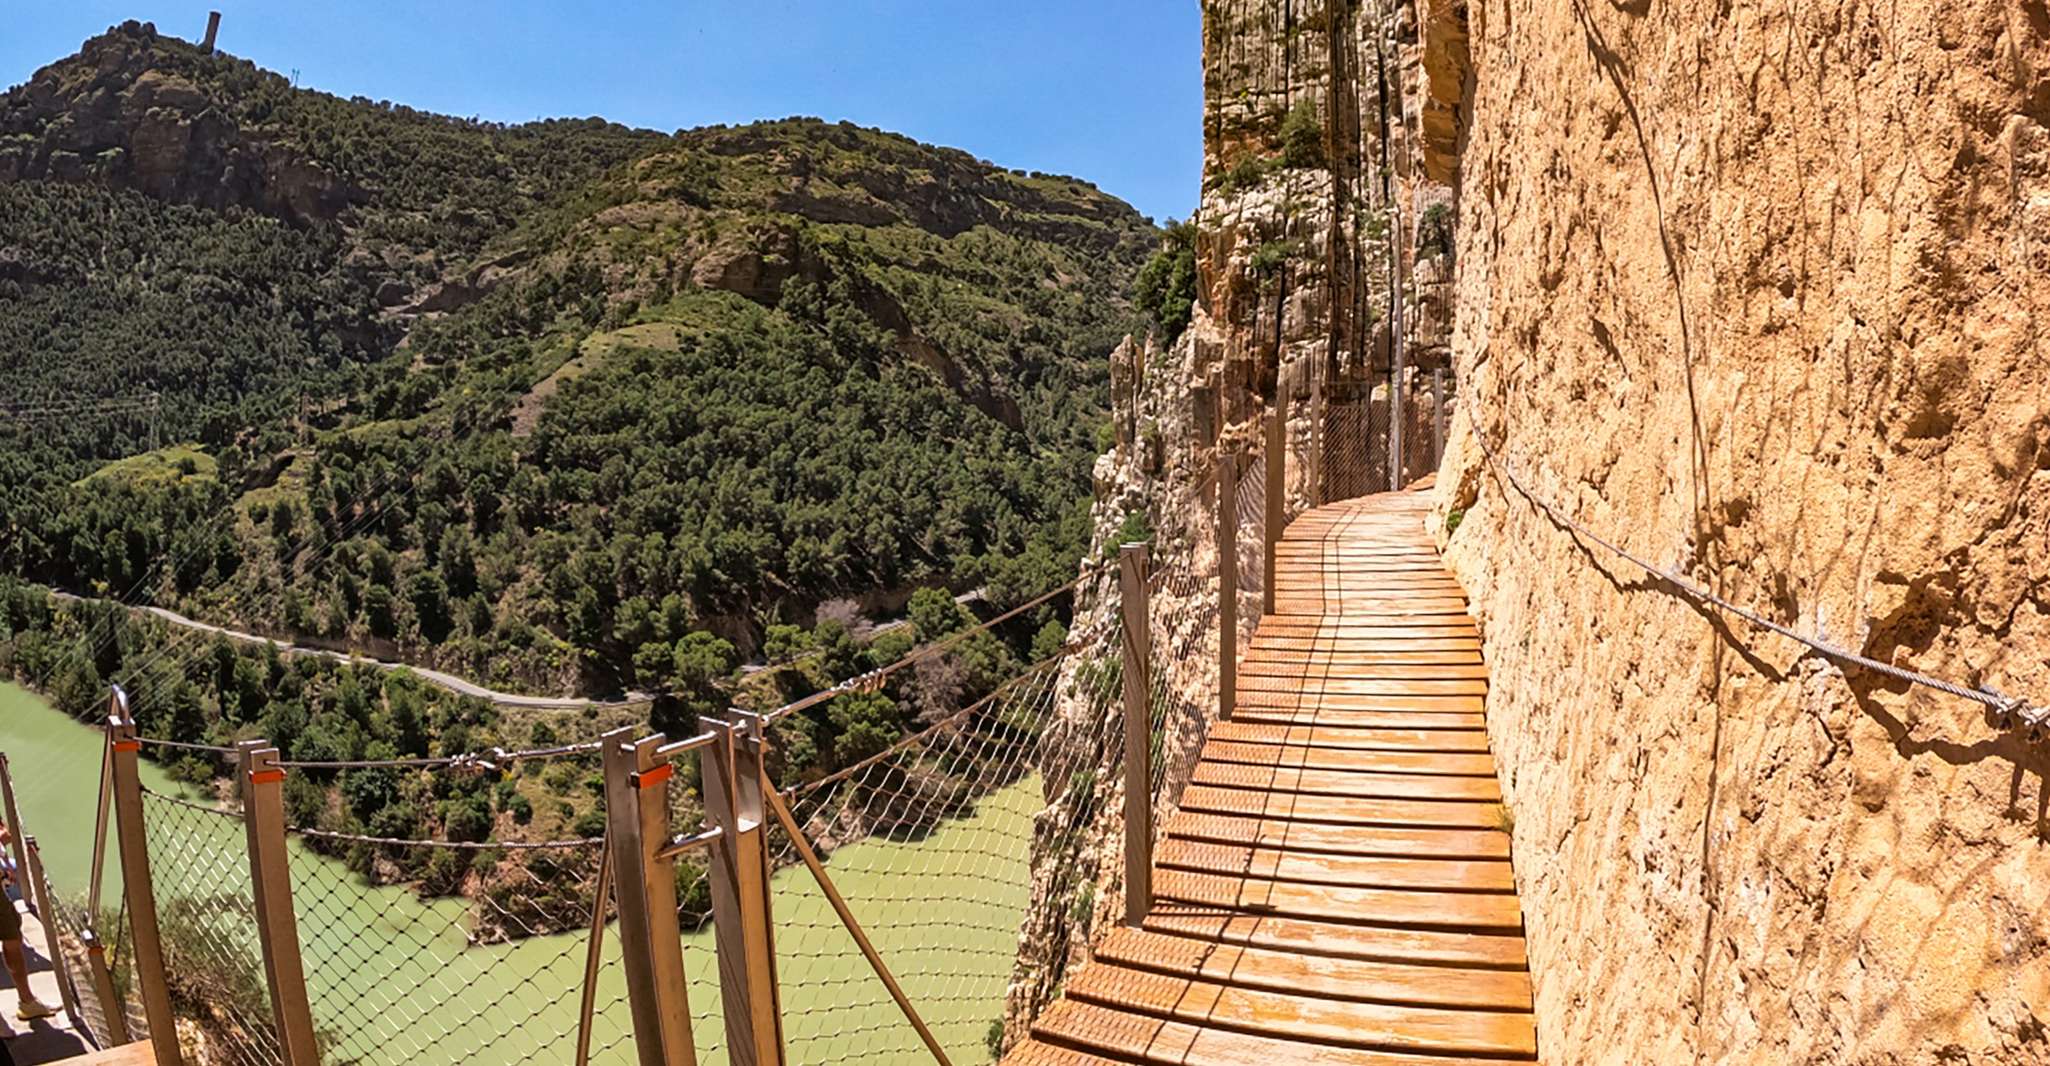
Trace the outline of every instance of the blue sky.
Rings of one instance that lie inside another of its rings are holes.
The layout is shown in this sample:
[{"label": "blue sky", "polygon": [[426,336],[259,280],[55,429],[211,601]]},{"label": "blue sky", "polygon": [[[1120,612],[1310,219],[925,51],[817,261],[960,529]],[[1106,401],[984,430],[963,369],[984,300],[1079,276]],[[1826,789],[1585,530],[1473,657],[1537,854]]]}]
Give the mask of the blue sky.
[{"label": "blue sky", "polygon": [[[1157,219],[1186,216],[1196,199],[1201,159],[1200,15],[1196,0],[1046,0],[1000,4],[979,0],[620,0],[604,5],[514,0],[498,3],[243,3],[215,0],[224,17],[220,47],[325,91],[401,102],[433,111],[507,121],[592,114],[658,130],[804,114],[880,127],[964,150],[1003,165],[1084,177]],[[160,32],[196,40],[202,37],[209,3],[37,1],[15,5],[0,40],[0,85],[16,85],[97,33],[128,18],[155,22]]]}]

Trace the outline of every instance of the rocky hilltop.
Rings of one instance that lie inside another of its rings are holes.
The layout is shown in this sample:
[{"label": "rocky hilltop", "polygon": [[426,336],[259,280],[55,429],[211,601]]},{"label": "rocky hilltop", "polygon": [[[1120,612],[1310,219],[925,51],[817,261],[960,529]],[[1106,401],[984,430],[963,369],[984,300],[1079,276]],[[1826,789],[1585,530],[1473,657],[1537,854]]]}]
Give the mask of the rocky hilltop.
[{"label": "rocky hilltop", "polygon": [[[1872,658],[2050,703],[2050,412],[2040,328],[2050,195],[2050,20],[2040,3],[1967,2],[1883,13],[1854,4],[1316,3],[1204,2],[1206,184],[1193,235],[1196,309],[1180,338],[1126,350],[1114,371],[1120,425],[1140,426],[1097,464],[1097,540],[1114,543],[1127,513],[1147,511],[1159,553],[1209,560],[1203,487],[1218,440],[1245,441],[1266,402],[1352,383],[1385,411],[1390,338],[1402,335],[1415,366],[1452,368],[1458,407],[1433,521],[1485,631],[1491,740],[1504,776],[1546,1062],[2039,1062],[2050,1056],[2043,1004],[2050,988],[2047,748],[1972,703],[1841,666],[1691,600],[1535,508],[1506,475],[1604,538],[1768,618]],[[1118,825],[1106,817],[1076,860],[1048,833],[1011,1011],[1013,1038],[1116,910]],[[1305,492],[1301,423],[1292,418],[1289,492]],[[1390,269],[1406,296],[1401,330],[1387,320]],[[1063,895],[1057,873],[1093,872],[1089,891]],[[1069,709],[1077,735],[1104,735],[1079,705]]]}]

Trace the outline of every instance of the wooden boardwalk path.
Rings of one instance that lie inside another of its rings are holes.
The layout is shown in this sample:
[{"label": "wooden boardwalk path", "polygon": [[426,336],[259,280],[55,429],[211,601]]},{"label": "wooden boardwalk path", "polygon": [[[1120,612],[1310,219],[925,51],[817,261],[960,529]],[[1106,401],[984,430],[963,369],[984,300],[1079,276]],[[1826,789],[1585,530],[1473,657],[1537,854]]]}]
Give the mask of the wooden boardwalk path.
[{"label": "wooden boardwalk path", "polygon": [[1483,718],[1486,672],[1462,590],[1443,568],[1423,525],[1428,499],[1420,493],[1388,493],[1317,508],[1294,522],[1277,548],[1276,612],[1262,620],[1242,656],[1235,713],[1216,725],[1155,854],[1155,906],[1141,927],[1112,930],[1005,1062],[1014,1066],[1086,1066],[1090,1064],[1408,1066],[1536,1059],[1536,1042],[1522,925]]}]

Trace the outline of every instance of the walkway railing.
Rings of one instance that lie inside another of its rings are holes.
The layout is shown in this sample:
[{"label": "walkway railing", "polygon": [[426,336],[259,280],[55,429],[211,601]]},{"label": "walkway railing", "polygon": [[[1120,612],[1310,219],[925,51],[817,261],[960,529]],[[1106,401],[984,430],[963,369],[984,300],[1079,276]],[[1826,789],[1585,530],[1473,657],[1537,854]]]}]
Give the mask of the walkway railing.
[{"label": "walkway railing", "polygon": [[[1152,852],[1213,724],[1231,712],[1242,637],[1274,604],[1274,545],[1293,514],[1372,464],[1373,443],[1314,397],[1313,419],[1288,420],[1284,401],[1255,421],[1251,439],[1221,444],[1198,491],[1212,520],[1120,548],[1076,581],[914,650],[904,658],[761,715],[741,709],[702,719],[689,737],[620,730],[587,741],[532,751],[455,754],[432,758],[288,761],[262,739],[231,748],[142,738],[117,688],[107,722],[108,781],[99,798],[107,826],[94,858],[119,849],[125,892],[111,914],[96,885],[70,957],[93,959],[103,926],[124,929],[118,958],[93,972],[97,999],[115,1009],[79,1007],[88,1029],[117,1033],[128,1006],[140,1005],[128,1036],[183,1034],[156,1043],[159,1066],[190,1061],[257,1065],[974,1060],[1000,1043],[1007,998],[1031,1006],[1054,998],[1071,948],[1104,923],[1134,923],[1149,910]],[[529,771],[585,780],[602,793],[603,836],[524,840],[501,804],[457,841],[410,837],[425,820],[455,825],[451,812]],[[232,789],[202,799],[163,794],[144,787],[137,754],[145,743],[180,749],[228,768]],[[365,814],[440,806],[441,818],[371,818],[368,833],[339,832],[321,810],[360,801]],[[1058,650],[1030,639],[1058,608],[1073,605],[1073,624]],[[1046,964],[1014,974],[1021,938],[1038,944]]]}]

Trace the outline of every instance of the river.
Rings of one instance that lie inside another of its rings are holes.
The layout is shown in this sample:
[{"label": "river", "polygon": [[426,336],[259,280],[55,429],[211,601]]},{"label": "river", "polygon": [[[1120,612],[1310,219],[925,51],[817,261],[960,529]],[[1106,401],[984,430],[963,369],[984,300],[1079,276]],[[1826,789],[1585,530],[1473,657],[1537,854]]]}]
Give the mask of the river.
[{"label": "river", "polygon": [[[317,1025],[329,1039],[328,1062],[382,1066],[542,1066],[572,1062],[587,941],[581,932],[481,947],[468,945],[468,903],[456,900],[423,901],[408,888],[368,886],[338,863],[296,850],[292,862],[295,901]],[[984,1035],[1001,1010],[1030,881],[1025,847],[1041,792],[1034,778],[985,796],[973,813],[914,843],[874,839],[841,848],[830,859],[834,877],[883,954],[957,1063],[985,1062]],[[925,1054],[805,869],[794,866],[773,879],[779,969],[791,1062],[916,1061]],[[23,821],[38,838],[59,896],[85,896],[103,737],[15,686],[0,685],[0,744],[13,766]],[[240,820],[188,811],[151,828],[153,852],[215,858],[225,877],[244,852]],[[711,932],[683,938],[700,1063],[725,1063]],[[608,929],[592,1062],[625,1064],[634,1060],[616,935]],[[146,784],[157,791],[176,790],[165,774],[145,763]],[[156,872],[160,899],[188,870]]]}]

